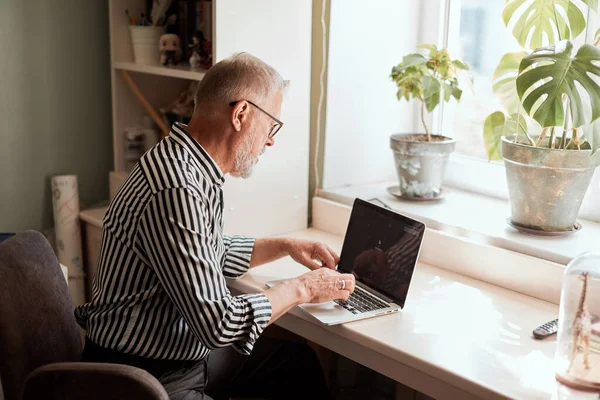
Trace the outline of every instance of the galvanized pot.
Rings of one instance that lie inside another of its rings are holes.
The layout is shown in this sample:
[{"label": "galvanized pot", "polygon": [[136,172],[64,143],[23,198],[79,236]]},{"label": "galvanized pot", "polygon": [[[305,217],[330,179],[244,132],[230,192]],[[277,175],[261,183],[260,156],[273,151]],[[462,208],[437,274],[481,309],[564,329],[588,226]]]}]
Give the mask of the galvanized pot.
[{"label": "galvanized pot", "polygon": [[413,134],[395,134],[390,136],[390,146],[393,151],[401,196],[408,199],[435,199],[440,197],[442,192],[442,184],[446,166],[449,156],[454,150],[456,144],[455,140],[444,136],[432,135],[432,142],[411,140],[416,137],[425,135]]},{"label": "galvanized pot", "polygon": [[523,143],[528,143],[523,135],[518,138],[513,134],[502,138],[501,152],[505,162],[512,224],[544,232],[553,232],[572,231],[583,199],[597,165],[596,157],[591,157],[591,150],[567,150],[551,149],[547,147],[548,139],[538,148]]}]

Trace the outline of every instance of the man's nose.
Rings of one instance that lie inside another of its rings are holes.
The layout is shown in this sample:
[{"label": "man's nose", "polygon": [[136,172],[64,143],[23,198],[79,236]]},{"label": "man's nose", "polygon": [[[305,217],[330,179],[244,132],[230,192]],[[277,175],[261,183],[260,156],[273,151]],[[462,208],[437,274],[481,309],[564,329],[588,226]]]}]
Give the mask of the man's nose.
[{"label": "man's nose", "polygon": [[274,137],[269,137],[266,143],[266,146],[270,146],[269,147],[273,146],[275,142],[274,141]]}]

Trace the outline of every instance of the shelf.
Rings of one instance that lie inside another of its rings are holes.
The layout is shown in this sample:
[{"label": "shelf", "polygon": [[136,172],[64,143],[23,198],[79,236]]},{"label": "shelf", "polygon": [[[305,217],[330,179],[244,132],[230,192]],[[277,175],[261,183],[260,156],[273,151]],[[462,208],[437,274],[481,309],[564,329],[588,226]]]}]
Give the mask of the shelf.
[{"label": "shelf", "polygon": [[113,68],[117,69],[163,76],[194,80],[201,80],[206,72],[206,70],[201,68],[192,69],[187,63],[180,64],[176,66],[147,65],[143,64],[139,64],[132,62],[113,62]]}]

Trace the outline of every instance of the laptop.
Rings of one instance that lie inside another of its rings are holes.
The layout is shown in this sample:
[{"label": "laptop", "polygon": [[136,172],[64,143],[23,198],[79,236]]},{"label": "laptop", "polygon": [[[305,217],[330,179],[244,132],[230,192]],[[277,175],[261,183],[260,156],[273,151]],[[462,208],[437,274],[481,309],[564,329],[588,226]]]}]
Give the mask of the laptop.
[{"label": "laptop", "polygon": [[[317,304],[303,304],[298,307],[326,325],[334,325],[373,317],[400,311],[404,307],[410,284],[419,256],[425,230],[425,224],[375,204],[356,198],[353,206],[340,257],[340,262],[337,269],[340,273],[352,273],[356,278],[356,289],[347,301],[338,300]],[[281,281],[271,281],[266,283],[270,288]]]}]

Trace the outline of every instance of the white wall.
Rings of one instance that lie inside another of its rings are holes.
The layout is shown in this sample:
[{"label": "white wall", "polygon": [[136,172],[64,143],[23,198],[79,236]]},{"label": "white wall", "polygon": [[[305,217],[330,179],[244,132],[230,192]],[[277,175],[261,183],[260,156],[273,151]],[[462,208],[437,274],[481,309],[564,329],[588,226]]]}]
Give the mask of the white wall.
[{"label": "white wall", "polygon": [[[410,133],[419,128],[416,124],[414,104],[397,101],[395,85],[389,78],[392,67],[400,62],[405,54],[417,51],[416,47],[422,34],[418,23],[422,2],[418,0],[379,0],[375,1],[353,0],[332,0],[331,5],[329,51],[327,83],[326,132],[324,154],[323,188],[331,188],[349,185],[395,179],[393,156],[389,146],[389,135],[398,132]],[[440,4],[439,0],[435,0],[432,4]]]},{"label": "white wall", "polygon": [[217,0],[216,5],[216,61],[229,57],[233,52],[246,51],[262,59],[278,70],[285,80],[290,80],[290,85],[284,97],[281,118],[285,125],[275,138],[275,146],[267,149],[254,169],[252,176],[246,180],[227,177],[224,189],[225,204],[224,217],[224,231],[229,234],[244,234],[258,237],[283,233],[306,228],[308,219],[308,185],[311,49],[311,36],[312,2],[304,0]]}]

